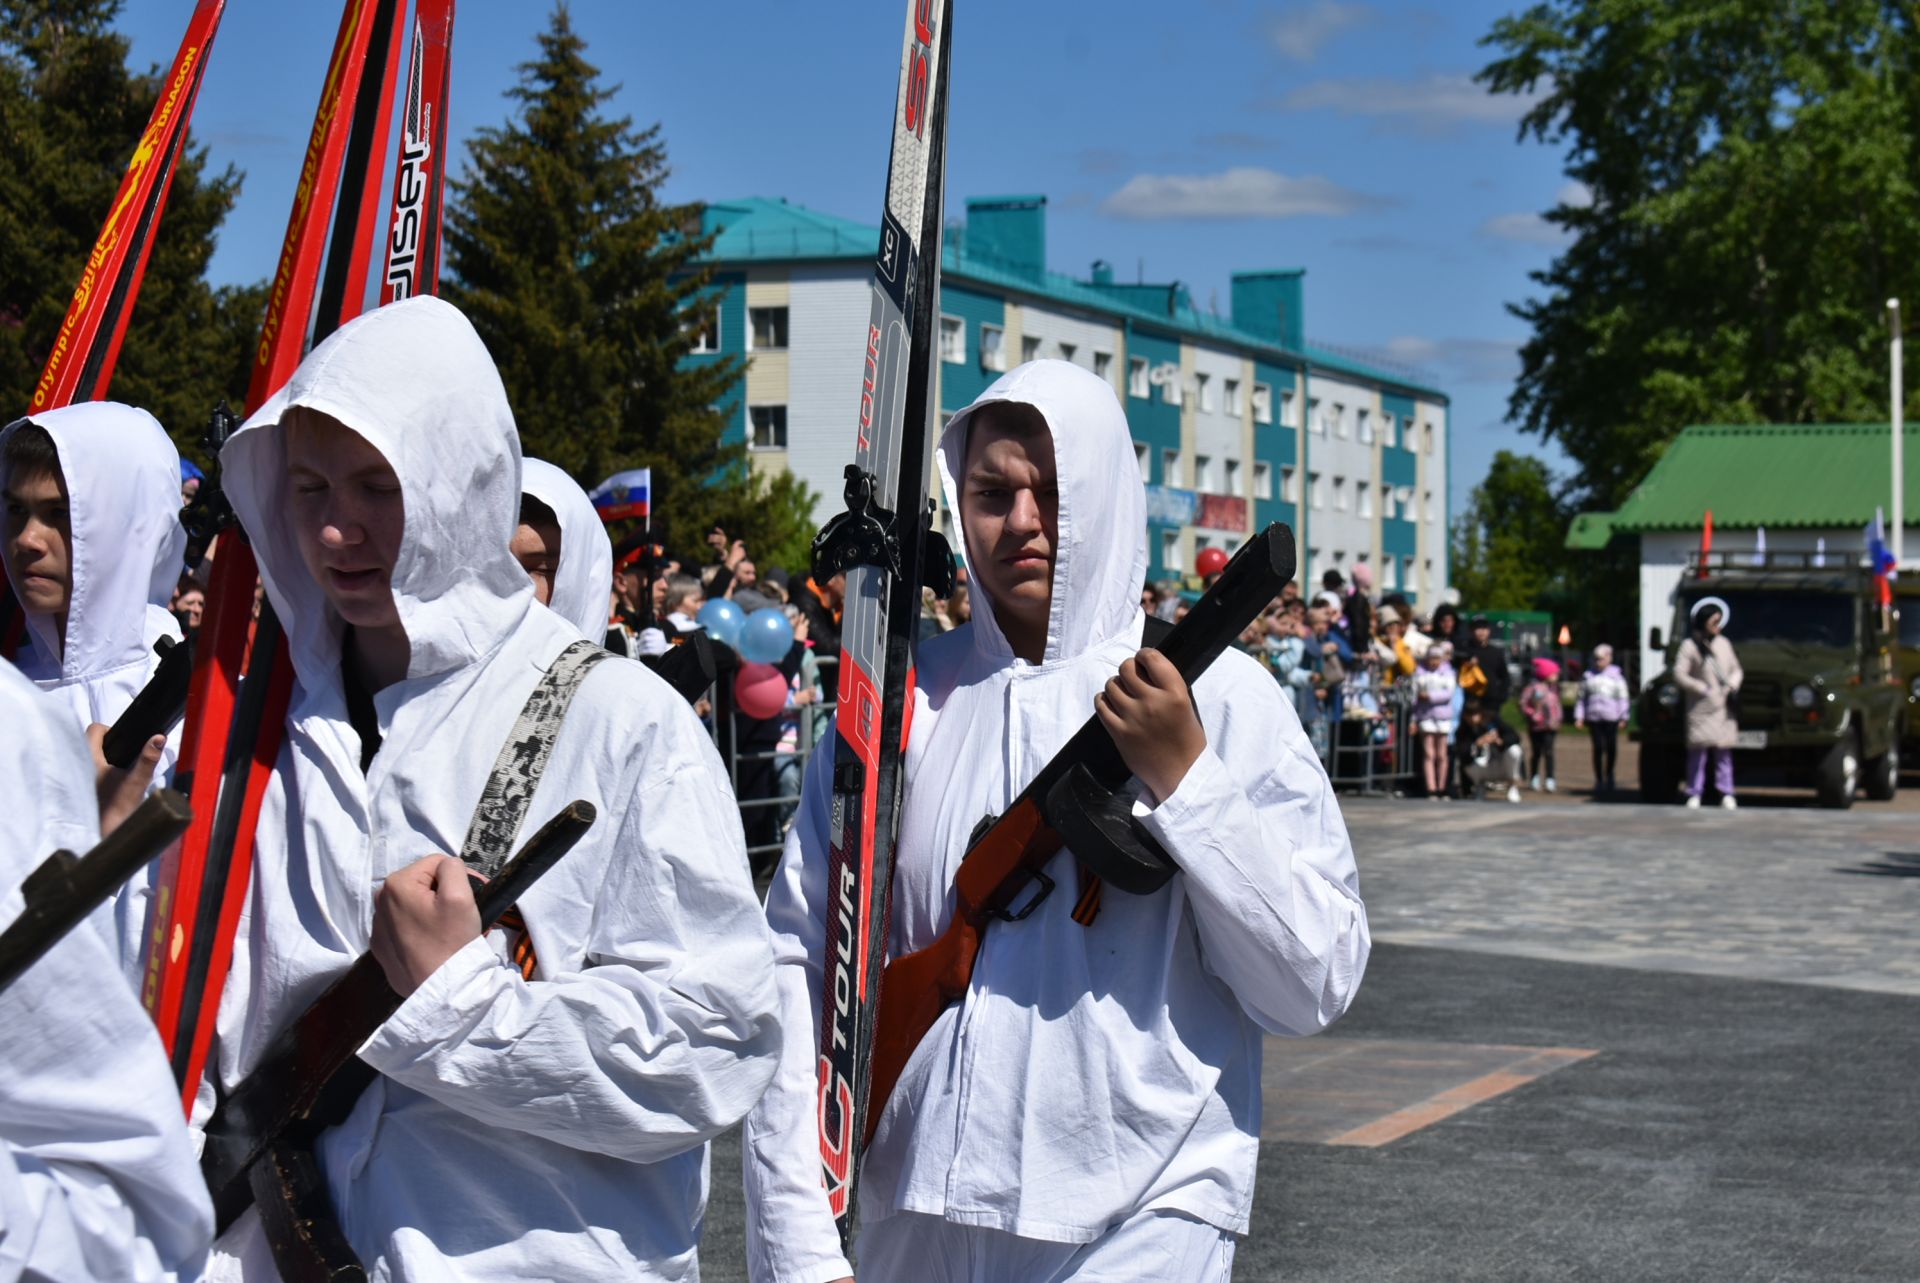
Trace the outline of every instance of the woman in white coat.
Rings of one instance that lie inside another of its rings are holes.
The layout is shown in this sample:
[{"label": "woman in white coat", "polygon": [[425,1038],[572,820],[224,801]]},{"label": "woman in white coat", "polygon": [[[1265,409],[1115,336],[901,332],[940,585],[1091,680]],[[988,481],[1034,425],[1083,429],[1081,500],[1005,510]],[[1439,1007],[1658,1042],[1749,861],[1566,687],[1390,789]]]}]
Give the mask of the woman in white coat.
[{"label": "woman in white coat", "polygon": [[[437,298],[414,298],[363,316],[332,335],[223,449],[223,481],[258,555],[267,594],[286,628],[297,683],[257,833],[255,875],[218,1017],[218,1075],[231,1089],[330,980],[370,947],[405,1002],[358,1053],[381,1075],[315,1148],[340,1228],[376,1280],[692,1280],[706,1189],[705,1142],[743,1117],[771,1077],[781,1044],[769,945],[749,879],[741,830],[720,760],[683,700],[639,665],[608,657],[591,670],[569,710],[521,830],[522,840],[574,797],[598,807],[595,827],[519,904],[534,958],[510,963],[508,931],[480,936],[464,869],[443,853],[459,851],[496,756],[545,670],[579,637],[572,625],[536,604],[528,577],[509,551],[523,492],[518,437],[497,372],[465,316]],[[214,1277],[275,1277],[252,1210],[218,1244]]]},{"label": "woman in white coat", "polygon": [[1731,642],[1722,634],[1729,613],[1724,600],[1707,596],[1695,603],[1690,612],[1691,633],[1679,645],[1674,664],[1674,680],[1684,694],[1686,721],[1686,807],[1699,808],[1705,788],[1709,761],[1714,765],[1714,782],[1724,809],[1736,809],[1732,753],[1738,730],[1733,704],[1744,678]]},{"label": "woman in white coat", "polygon": [[[1286,696],[1251,657],[1231,649],[1194,685],[1197,718],[1175,671],[1158,653],[1141,652],[1147,517],[1128,427],[1111,387],[1080,367],[1044,360],[1010,371],[948,424],[939,453],[979,598],[971,621],[920,648],[891,914],[893,957],[928,946],[948,922],[953,876],[976,822],[1006,806],[1098,706],[1141,785],[1144,822],[1181,868],[1162,890],[1138,897],[1107,890],[1090,927],[1075,921],[1071,851],[1049,866],[1061,888],[1025,919],[987,930],[965,1000],[945,1010],[907,1063],[864,1157],[856,1255],[862,1283],[1098,1277],[1211,1280],[1229,1276],[1236,1236],[1248,1232],[1258,1141],[1262,1037],[1312,1033],[1332,1023],[1353,999],[1369,950],[1351,847],[1324,773]],[[750,1275],[759,1282],[818,1283],[851,1275],[821,1183],[815,1077],[825,915],[831,754],[818,754],[766,908],[776,936],[787,1040],[779,1075],[744,1132]]]}]

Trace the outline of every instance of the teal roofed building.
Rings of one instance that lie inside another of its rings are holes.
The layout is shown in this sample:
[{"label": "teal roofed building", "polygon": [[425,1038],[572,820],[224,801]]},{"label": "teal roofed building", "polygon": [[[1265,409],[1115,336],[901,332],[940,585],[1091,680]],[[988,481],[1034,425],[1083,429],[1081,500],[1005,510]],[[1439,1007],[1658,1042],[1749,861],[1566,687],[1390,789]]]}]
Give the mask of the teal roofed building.
[{"label": "teal roofed building", "polygon": [[[1204,547],[1232,549],[1272,520],[1292,524],[1303,550],[1302,579],[1317,585],[1324,570],[1369,565],[1377,587],[1432,604],[1446,592],[1448,397],[1426,379],[1317,346],[1306,336],[1304,269],[1235,273],[1229,317],[1201,310],[1180,282],[1120,282],[1107,264],[1095,261],[1084,279],[1048,269],[1045,195],[969,198],[964,221],[947,228],[939,331],[938,394],[943,420],[1017,363],[1045,357],[1078,363],[1112,384],[1132,427],[1136,461],[1148,490],[1150,577],[1187,574]],[[755,468],[794,470],[820,492],[822,521],[840,507],[843,469],[851,457],[877,228],[771,198],[746,198],[705,207],[715,291],[693,360],[743,354],[749,363],[731,427],[747,442]]]}]

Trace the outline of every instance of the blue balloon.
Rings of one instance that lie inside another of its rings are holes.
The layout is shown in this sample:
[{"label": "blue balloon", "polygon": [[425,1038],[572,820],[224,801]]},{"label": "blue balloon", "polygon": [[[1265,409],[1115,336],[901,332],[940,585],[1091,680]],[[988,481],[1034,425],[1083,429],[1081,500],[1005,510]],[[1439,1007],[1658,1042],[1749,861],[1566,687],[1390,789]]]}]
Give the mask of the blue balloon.
[{"label": "blue balloon", "polygon": [[742,658],[755,663],[776,664],[786,657],[794,641],[793,628],[781,609],[766,606],[746,616],[744,629],[740,635],[738,648]]},{"label": "blue balloon", "polygon": [[707,601],[698,612],[696,620],[712,638],[731,648],[737,648],[747,619],[744,613],[731,599],[715,598]]}]

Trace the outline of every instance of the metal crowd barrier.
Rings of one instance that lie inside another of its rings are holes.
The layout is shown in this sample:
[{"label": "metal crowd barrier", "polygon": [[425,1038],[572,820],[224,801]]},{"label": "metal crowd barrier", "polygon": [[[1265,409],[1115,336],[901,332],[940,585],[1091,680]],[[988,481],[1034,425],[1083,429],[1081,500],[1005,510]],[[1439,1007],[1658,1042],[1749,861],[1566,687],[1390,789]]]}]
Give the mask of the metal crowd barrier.
[{"label": "metal crowd barrier", "polygon": [[[724,679],[711,688],[708,697],[713,709],[711,727],[717,749],[725,760],[743,824],[750,836],[746,854],[755,869],[776,864],[800,799],[806,766],[814,750],[824,743],[830,743],[837,688],[837,656],[817,657],[819,701],[787,710],[796,720],[796,749],[740,752],[722,728],[734,713],[731,688]],[[770,765],[774,792],[742,795],[743,772],[751,782],[756,776],[755,768]],[[774,811],[773,840],[754,842],[756,823],[768,809]]]}]

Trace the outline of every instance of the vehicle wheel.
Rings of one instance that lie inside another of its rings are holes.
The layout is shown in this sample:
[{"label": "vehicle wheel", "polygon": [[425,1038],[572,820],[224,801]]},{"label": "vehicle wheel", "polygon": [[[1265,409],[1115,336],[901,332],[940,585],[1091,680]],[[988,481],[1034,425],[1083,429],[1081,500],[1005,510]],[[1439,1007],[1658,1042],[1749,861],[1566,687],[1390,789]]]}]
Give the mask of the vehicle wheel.
[{"label": "vehicle wheel", "polygon": [[1899,746],[1897,739],[1890,742],[1887,751],[1878,757],[1869,760],[1865,765],[1864,786],[1868,798],[1875,801],[1892,801],[1897,793],[1901,766]]},{"label": "vehicle wheel", "polygon": [[1859,784],[1860,756],[1856,739],[1850,734],[1834,744],[1822,760],[1817,771],[1817,788],[1820,805],[1834,809],[1846,809],[1851,807]]},{"label": "vehicle wheel", "polygon": [[1640,792],[1642,801],[1650,803],[1672,803],[1679,794],[1684,762],[1681,752],[1674,748],[1643,743],[1640,758]]}]

